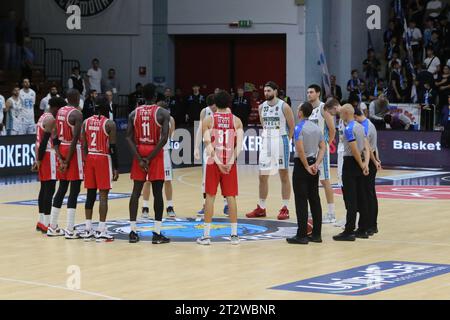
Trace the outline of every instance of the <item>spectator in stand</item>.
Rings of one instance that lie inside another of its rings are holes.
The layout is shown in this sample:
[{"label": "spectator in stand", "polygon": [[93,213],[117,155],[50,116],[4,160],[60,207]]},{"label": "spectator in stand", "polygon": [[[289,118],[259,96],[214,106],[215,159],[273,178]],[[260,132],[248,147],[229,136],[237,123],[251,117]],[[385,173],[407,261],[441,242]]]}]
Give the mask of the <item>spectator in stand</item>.
[{"label": "spectator in stand", "polygon": [[118,105],[113,102],[114,100],[114,93],[110,90],[109,90],[105,92],[105,95],[106,101],[109,107],[109,120],[113,120],[114,121],[117,117]]},{"label": "spectator in stand", "polygon": [[443,8],[443,6],[442,1],[438,0],[432,0],[427,3],[425,14],[428,17],[430,17],[434,19],[438,18]]},{"label": "spectator in stand", "polygon": [[375,100],[381,95],[385,93],[386,91],[387,90],[383,79],[378,79],[374,87],[369,89],[369,101],[371,101]]},{"label": "spectator in stand", "polygon": [[385,115],[389,113],[389,102],[384,94],[380,94],[378,98],[370,103],[369,108],[369,118],[374,124],[378,131],[379,130],[385,130],[386,128],[386,124],[384,120]]},{"label": "spectator in stand", "polygon": [[92,67],[87,71],[88,86],[90,90],[95,90],[98,94],[102,93],[102,88],[101,86],[103,77],[102,76],[102,71],[100,67],[100,63],[98,59],[96,58],[92,60]]},{"label": "spectator in stand", "polygon": [[369,101],[370,93],[367,87],[366,82],[363,81],[360,83],[359,92],[358,94],[360,102],[364,102]]},{"label": "spectator in stand", "polygon": [[290,106],[292,107],[292,102],[289,96],[286,96],[286,94],[284,90],[280,89],[279,91],[279,95],[278,97],[279,99],[284,101],[285,102]]},{"label": "spectator in stand", "polygon": [[440,74],[438,79],[435,83],[436,87],[438,88],[439,102],[438,114],[441,114],[442,112],[443,107],[446,106],[447,102],[447,98],[450,93],[450,67],[446,65],[441,69],[443,70]]},{"label": "spectator in stand", "polygon": [[410,0],[409,5],[408,3],[409,10],[408,15],[409,13],[409,18],[410,20],[415,22],[417,26],[421,26],[423,22],[425,14],[425,5],[424,0]]},{"label": "spectator in stand", "polygon": [[4,117],[6,110],[6,102],[4,97],[0,94],[0,136],[2,136],[6,135],[6,132],[4,123],[5,117]]},{"label": "spectator in stand", "polygon": [[347,83],[347,91],[350,93],[354,92],[358,92],[360,84],[362,81],[363,80],[359,78],[358,70],[354,69],[356,70],[352,70],[351,74],[351,78]]},{"label": "spectator in stand", "polygon": [[[425,29],[423,35],[423,40],[425,49],[426,48],[431,44],[432,32],[437,30],[434,26],[434,20],[428,17],[425,23]],[[422,60],[421,58],[420,61]],[[420,60],[415,60],[418,61]]]},{"label": "spectator in stand", "polygon": [[177,128],[186,126],[186,112],[184,99],[182,90],[180,88],[176,88],[175,90],[175,94],[174,99],[176,103],[176,108],[175,106],[176,112],[176,117],[178,118],[175,118]]},{"label": "spectator in stand", "polygon": [[366,82],[370,85],[374,84],[374,83],[379,77],[379,73],[381,64],[377,58],[376,58],[374,49],[369,49],[367,52],[367,57],[368,58],[363,61],[363,68]]},{"label": "spectator in stand", "polygon": [[360,99],[359,95],[355,92],[354,92],[349,95],[348,103],[350,104],[354,107],[355,111],[357,109],[361,110],[366,116],[368,114],[367,107],[367,105],[363,102],[360,101]]},{"label": "spectator in stand", "polygon": [[442,53],[442,49],[440,40],[439,38],[440,36],[438,31],[433,31],[429,47],[433,48],[433,50],[436,54],[436,56],[438,56]]},{"label": "spectator in stand", "polygon": [[443,15],[439,17],[439,31],[441,42],[441,46],[442,50],[440,54],[442,55],[443,61],[447,60],[450,56],[450,30],[447,16]]},{"label": "spectator in stand", "polygon": [[48,104],[50,99],[56,97],[60,97],[58,93],[58,90],[56,85],[52,85],[50,88],[50,90],[46,97],[43,98],[40,103],[40,109],[42,112],[46,112],[48,109]]},{"label": "spectator in stand", "polygon": [[394,61],[398,62],[399,65],[401,69],[402,65],[402,61],[399,57],[400,55],[396,52],[394,52],[392,58],[389,62],[388,64],[388,68],[389,72],[391,72],[393,68],[393,66],[392,65]]},{"label": "spectator in stand", "polygon": [[425,69],[432,74],[435,80],[437,80],[440,69],[440,64],[441,64],[440,60],[435,54],[433,47],[428,47],[427,50],[427,57],[424,61],[425,67],[426,65]]},{"label": "spectator in stand", "polygon": [[84,103],[84,106],[82,110],[83,118],[85,120],[94,115],[95,115],[96,105],[96,101],[98,94],[96,90],[91,90],[89,91],[89,95],[88,97]]},{"label": "spectator in stand", "polygon": [[258,90],[255,89],[252,93],[252,97],[250,101],[251,109],[248,122],[251,125],[260,125],[259,107],[262,102],[260,98]]},{"label": "spectator in stand", "polygon": [[196,84],[194,84],[192,88],[192,94],[187,98],[186,103],[187,117],[186,121],[187,121],[190,127],[193,127],[195,122],[200,120],[200,114],[202,110],[206,107],[206,100],[204,96],[200,93],[200,86]]},{"label": "spectator in stand", "polygon": [[69,79],[68,80],[68,89],[77,89],[83,98],[86,94],[84,81],[81,76],[80,74],[80,70],[77,66],[72,68],[72,73]]},{"label": "spectator in stand", "polygon": [[104,80],[103,85],[103,92],[110,91],[113,93],[115,99],[117,97],[120,92],[120,84],[116,76],[116,70],[112,68],[108,70],[108,75],[107,79]]},{"label": "spectator in stand", "polygon": [[[340,102],[341,102],[343,97],[342,94],[342,90],[340,86],[338,85],[337,84],[336,77],[335,75],[331,75],[330,78],[331,92],[331,96]],[[331,97],[325,97],[325,93],[323,96],[323,101],[327,101],[326,100]],[[325,88],[322,88],[322,92],[325,92]]]},{"label": "spectator in stand", "polygon": [[130,113],[135,110],[138,105],[139,105],[144,101],[143,96],[143,86],[141,83],[137,83],[135,86],[135,92],[131,93],[129,96],[129,113]]},{"label": "spectator in stand", "polygon": [[400,47],[398,43],[398,38],[395,36],[394,36],[386,47],[385,54],[385,60],[390,61],[394,58],[394,53],[397,53],[398,57],[400,54]]},{"label": "spectator in stand", "polygon": [[386,114],[384,118],[386,124],[389,124],[391,129],[394,130],[403,130],[407,131],[410,129],[411,125],[411,120],[406,116],[402,113],[400,112],[401,113],[390,114]]},{"label": "spectator in stand", "polygon": [[395,37],[395,26],[396,26],[395,22],[396,21],[391,19],[389,22],[388,29],[385,31],[383,36],[385,48],[389,48],[388,47],[390,44],[393,37]]},{"label": "spectator in stand", "polygon": [[[251,107],[250,102],[244,95],[244,90],[242,87],[237,89],[237,95],[233,101],[232,108],[232,113],[242,121],[244,127],[247,127],[251,110]],[[281,96],[280,99],[282,99]]]},{"label": "spectator in stand", "polygon": [[176,127],[178,127],[177,123],[179,122],[179,116],[178,116],[181,111],[180,109],[179,111],[180,105],[177,104],[177,101],[173,95],[173,93],[171,88],[165,88],[163,101],[164,101],[170,114],[174,119],[176,124]]},{"label": "spectator in stand", "polygon": [[422,86],[426,83],[424,82],[433,83],[434,81],[434,79],[433,74],[432,74],[426,69],[426,65],[421,62],[420,62],[416,64],[416,80],[418,80],[421,87]]},{"label": "spectator in stand", "polygon": [[401,67],[398,61],[394,60],[392,63],[392,70],[390,76],[390,98],[389,100],[394,103],[400,103],[403,101],[403,97],[405,85],[405,81],[404,77],[402,73]]},{"label": "spectator in stand", "polygon": [[417,26],[415,21],[411,20],[408,25],[408,29],[404,31],[403,38],[406,44],[406,42],[407,36],[410,40],[413,53],[414,60],[416,61],[420,61],[422,56],[422,49],[421,45],[422,41],[422,33],[420,29]]}]

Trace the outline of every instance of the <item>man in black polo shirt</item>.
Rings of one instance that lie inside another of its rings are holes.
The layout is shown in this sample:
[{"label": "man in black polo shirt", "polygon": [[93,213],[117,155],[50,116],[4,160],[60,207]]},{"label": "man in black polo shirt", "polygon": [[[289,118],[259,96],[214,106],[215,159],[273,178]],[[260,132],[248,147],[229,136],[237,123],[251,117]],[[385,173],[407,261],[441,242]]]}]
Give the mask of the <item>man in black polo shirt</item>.
[{"label": "man in black polo shirt", "polygon": [[200,94],[200,86],[196,84],[192,87],[193,93],[187,98],[186,103],[186,108],[188,116],[188,122],[189,126],[194,126],[194,122],[200,120],[200,114],[202,110],[206,107],[206,100],[204,96]]},{"label": "man in black polo shirt", "polygon": [[236,97],[233,101],[232,109],[232,113],[239,118],[242,122],[244,127],[248,127],[249,114],[250,116],[251,108],[250,103],[248,99],[244,97],[244,89],[242,88],[238,88]]}]

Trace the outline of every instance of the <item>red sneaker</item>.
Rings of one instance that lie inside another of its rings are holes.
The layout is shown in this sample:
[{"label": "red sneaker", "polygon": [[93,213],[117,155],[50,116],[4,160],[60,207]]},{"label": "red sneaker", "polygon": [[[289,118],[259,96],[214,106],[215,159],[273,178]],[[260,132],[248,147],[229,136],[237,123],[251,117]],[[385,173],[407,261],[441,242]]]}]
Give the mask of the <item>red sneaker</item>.
[{"label": "red sneaker", "polygon": [[287,207],[285,205],[280,211],[278,216],[278,220],[288,220],[289,218],[289,211]]},{"label": "red sneaker", "polygon": [[257,208],[251,212],[246,214],[246,217],[249,218],[262,218],[266,217],[266,209],[263,209],[258,205],[257,204]]},{"label": "red sneaker", "polygon": [[38,222],[36,226],[36,231],[44,233],[47,233],[48,227],[43,224],[39,222]]}]

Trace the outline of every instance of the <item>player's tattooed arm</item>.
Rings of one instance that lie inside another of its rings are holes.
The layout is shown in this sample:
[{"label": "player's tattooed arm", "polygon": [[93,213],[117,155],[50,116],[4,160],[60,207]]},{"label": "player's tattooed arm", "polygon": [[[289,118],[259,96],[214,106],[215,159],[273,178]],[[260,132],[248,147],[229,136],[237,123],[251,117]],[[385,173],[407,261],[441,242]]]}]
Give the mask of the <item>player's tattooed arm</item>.
[{"label": "player's tattooed arm", "polygon": [[159,108],[156,115],[158,123],[161,125],[161,135],[160,139],[156,145],[155,148],[146,159],[146,161],[150,162],[162,149],[167,142],[169,137],[169,132],[170,114],[167,110],[160,108]]},{"label": "player's tattooed arm", "polygon": [[69,152],[67,157],[64,161],[66,165],[66,169],[67,169],[74,154],[81,135],[81,130],[83,121],[83,117],[82,113],[78,110],[77,110],[70,113],[68,121],[73,127],[72,130],[73,138],[70,145]]},{"label": "player's tattooed arm", "polygon": [[286,103],[284,103],[283,106],[283,112],[285,116],[287,124],[289,131],[288,135],[290,140],[293,138],[295,128],[295,124],[294,115],[292,110],[290,106]]}]

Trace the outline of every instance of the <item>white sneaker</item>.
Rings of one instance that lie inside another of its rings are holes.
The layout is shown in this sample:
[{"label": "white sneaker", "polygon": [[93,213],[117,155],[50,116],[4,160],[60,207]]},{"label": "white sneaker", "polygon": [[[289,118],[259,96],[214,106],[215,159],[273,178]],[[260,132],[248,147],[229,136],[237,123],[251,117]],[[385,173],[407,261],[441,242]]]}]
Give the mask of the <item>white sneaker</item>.
[{"label": "white sneaker", "polygon": [[60,237],[65,235],[65,234],[64,230],[57,227],[54,229],[50,226],[48,226],[47,232],[47,236],[50,237]]},{"label": "white sneaker", "polygon": [[230,239],[232,245],[238,245],[240,244],[240,240],[238,236],[236,235],[232,235]]},{"label": "white sneaker", "polygon": [[335,215],[327,214],[327,216],[323,218],[322,223],[323,224],[332,224],[336,223],[336,219]]},{"label": "white sneaker", "polygon": [[114,241],[114,237],[106,232],[106,231],[101,232],[97,231],[96,230],[95,235],[96,242],[112,242]]},{"label": "white sneaker", "polygon": [[91,241],[95,239],[95,234],[93,230],[91,229],[89,230],[85,230],[83,233],[79,234],[80,238],[87,242]]},{"label": "white sneaker", "polygon": [[211,245],[211,238],[201,237],[203,238],[198,238],[197,240],[197,244],[205,246]]},{"label": "white sneaker", "polygon": [[333,225],[338,228],[342,228],[345,229],[346,221],[345,219],[338,221]]},{"label": "white sneaker", "polygon": [[80,235],[78,231],[76,230],[72,230],[66,229],[64,230],[65,234],[65,239],[69,240],[80,239]]}]

